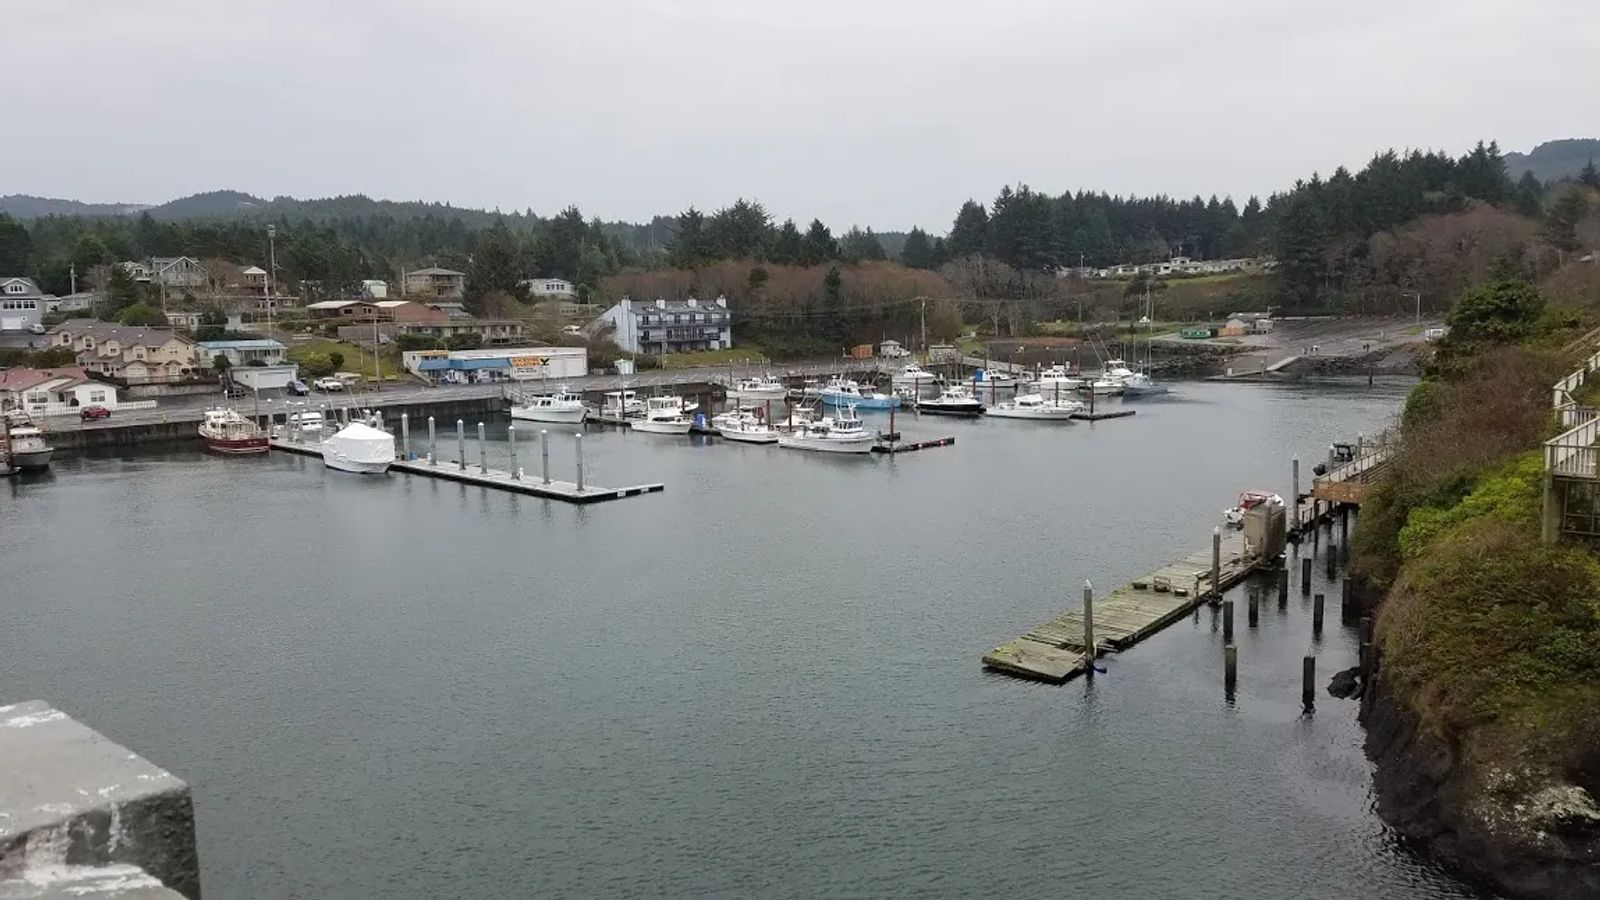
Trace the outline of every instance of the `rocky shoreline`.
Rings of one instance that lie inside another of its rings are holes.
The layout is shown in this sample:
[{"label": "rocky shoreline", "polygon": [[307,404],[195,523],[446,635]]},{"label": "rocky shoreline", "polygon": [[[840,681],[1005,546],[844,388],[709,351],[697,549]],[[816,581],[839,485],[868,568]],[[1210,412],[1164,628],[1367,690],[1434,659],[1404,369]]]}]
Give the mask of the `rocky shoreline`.
[{"label": "rocky shoreline", "polygon": [[[1379,816],[1421,852],[1434,857],[1466,877],[1512,897],[1533,900],[1567,900],[1600,897],[1600,808],[1591,792],[1600,786],[1600,748],[1590,755],[1593,764],[1572,783],[1549,772],[1476,772],[1462,759],[1458,748],[1426,726],[1422,717],[1384,683],[1381,666],[1370,691],[1364,687],[1360,720],[1366,731],[1365,750],[1374,765],[1374,788]],[[1369,611],[1377,605],[1372,591],[1358,588],[1354,594],[1358,605]]]}]

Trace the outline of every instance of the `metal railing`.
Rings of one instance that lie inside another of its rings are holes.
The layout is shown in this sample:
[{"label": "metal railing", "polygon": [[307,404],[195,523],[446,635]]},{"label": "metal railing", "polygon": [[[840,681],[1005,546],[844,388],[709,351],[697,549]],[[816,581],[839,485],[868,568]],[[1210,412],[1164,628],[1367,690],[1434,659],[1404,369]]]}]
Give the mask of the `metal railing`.
[{"label": "metal railing", "polygon": [[1560,435],[1544,442],[1545,470],[1549,473],[1563,477],[1595,480],[1597,476],[1597,442],[1600,438],[1600,418],[1592,418],[1576,425]]},{"label": "metal railing", "polygon": [[1576,404],[1571,394],[1586,384],[1587,377],[1590,373],[1600,370],[1600,350],[1585,359],[1584,366],[1558,381],[1552,388],[1552,404],[1554,408],[1560,409],[1569,404]]}]

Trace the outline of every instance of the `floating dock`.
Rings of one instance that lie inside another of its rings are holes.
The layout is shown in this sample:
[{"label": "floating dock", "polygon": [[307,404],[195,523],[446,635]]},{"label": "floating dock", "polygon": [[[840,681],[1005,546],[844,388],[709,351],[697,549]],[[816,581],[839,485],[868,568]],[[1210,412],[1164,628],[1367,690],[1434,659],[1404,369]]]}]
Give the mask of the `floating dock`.
[{"label": "floating dock", "polygon": [[[1212,584],[1213,552],[1209,548],[1183,556],[1093,602],[1093,630],[1096,656],[1108,649],[1120,651],[1163,629],[1201,604],[1243,580],[1264,563],[1259,557],[1248,555],[1244,533],[1231,532],[1221,536],[1217,584]],[[1089,664],[1082,608],[1063,614],[984,654],[981,660],[986,667],[1012,676],[1061,684],[1078,674]]]},{"label": "floating dock", "polygon": [[[590,504],[664,491],[664,484],[655,483],[618,488],[576,483],[552,479],[547,481],[542,476],[508,472],[479,465],[462,465],[461,461],[439,461],[431,464],[424,458],[416,460],[395,460],[389,468],[396,471],[579,504]],[[317,445],[275,437],[270,442],[273,449],[309,456],[321,457],[321,449]]]},{"label": "floating dock", "polygon": [[1133,409],[1120,408],[1111,410],[1104,410],[1092,412],[1086,410],[1075,413],[1070,417],[1075,420],[1096,421],[1133,416],[1137,411]]},{"label": "floating dock", "polygon": [[955,442],[955,437],[950,436],[918,440],[906,440],[902,438],[891,440],[881,436],[872,447],[872,452],[887,454],[895,454],[937,447],[952,446]]}]

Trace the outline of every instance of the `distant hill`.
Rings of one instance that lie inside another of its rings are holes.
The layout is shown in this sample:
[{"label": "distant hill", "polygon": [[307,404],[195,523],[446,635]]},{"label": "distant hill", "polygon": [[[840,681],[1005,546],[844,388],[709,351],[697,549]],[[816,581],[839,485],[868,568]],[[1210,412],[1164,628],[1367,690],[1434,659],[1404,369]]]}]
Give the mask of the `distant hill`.
[{"label": "distant hill", "polygon": [[149,208],[148,204],[120,203],[86,203],[74,200],[41,197],[22,194],[0,195],[0,212],[16,218],[37,218],[55,215],[64,216],[109,216],[135,214]]},{"label": "distant hill", "polygon": [[1530,171],[1542,181],[1552,181],[1576,176],[1586,163],[1592,158],[1600,166],[1600,139],[1580,138],[1549,141],[1539,144],[1529,153],[1505,153],[1504,158],[1509,175],[1514,179],[1520,178],[1523,173]]}]

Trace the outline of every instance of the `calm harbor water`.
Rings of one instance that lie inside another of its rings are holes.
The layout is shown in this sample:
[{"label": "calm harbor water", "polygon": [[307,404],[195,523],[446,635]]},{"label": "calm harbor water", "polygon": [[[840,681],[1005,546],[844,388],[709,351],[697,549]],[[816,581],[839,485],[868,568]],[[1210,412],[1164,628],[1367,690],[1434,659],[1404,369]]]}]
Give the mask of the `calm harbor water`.
[{"label": "calm harbor water", "polygon": [[[48,478],[0,483],[0,543],[10,587],[0,605],[0,702],[44,697],[190,781],[195,791],[207,897],[588,896],[1039,896],[1069,892],[1101,897],[1437,898],[1478,896],[1399,846],[1374,815],[1355,705],[1322,695],[1314,718],[1299,716],[1299,658],[1311,645],[1309,604],[1294,593],[1286,614],[1271,604],[1253,633],[1239,616],[1241,680],[1235,704],[1224,702],[1217,617],[1208,609],[1117,658],[1095,683],[1037,686],[981,671],[979,654],[1076,602],[1085,577],[1107,590],[1180,550],[1199,548],[1240,489],[1288,490],[1290,455],[1316,460],[1330,442],[1389,423],[1405,386],[1300,388],[1192,383],[1129,419],[1056,427],[1011,421],[900,420],[907,435],[955,434],[957,445],[894,458],[852,459],[607,430],[586,437],[591,481],[608,486],[662,480],[666,493],[583,508],[402,475],[379,479],[339,475],[306,458],[220,459],[187,448],[65,459]],[[1317,650],[1321,679],[1354,662],[1353,641],[1334,616]],[[554,449],[557,476],[571,475],[570,438]]]}]

